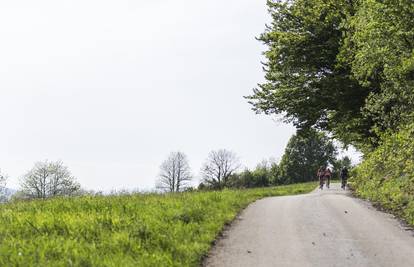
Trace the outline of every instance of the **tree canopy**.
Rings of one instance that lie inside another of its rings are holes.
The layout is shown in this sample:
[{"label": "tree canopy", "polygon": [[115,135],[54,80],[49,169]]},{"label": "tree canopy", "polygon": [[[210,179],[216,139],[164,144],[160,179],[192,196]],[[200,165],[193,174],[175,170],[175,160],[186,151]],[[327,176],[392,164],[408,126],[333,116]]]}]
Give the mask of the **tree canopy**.
[{"label": "tree canopy", "polygon": [[281,115],[286,122],[291,122],[300,129],[315,128],[330,131],[334,137],[348,144],[352,144],[360,148],[377,147],[380,131],[395,129],[399,124],[410,120],[414,107],[413,95],[414,65],[414,3],[410,0],[362,0],[358,1],[348,0],[295,0],[291,1],[269,0],[267,3],[272,20],[258,39],[266,45],[264,68],[266,82],[258,85],[251,96],[247,97],[257,112]]},{"label": "tree canopy", "polygon": [[42,162],[37,162],[33,168],[25,175],[23,177],[21,181],[21,193],[28,198],[38,198],[42,199],[59,196],[70,196],[80,191],[80,185],[72,175],[68,168],[64,166],[62,162],[58,161],[54,162],[44,161]]}]

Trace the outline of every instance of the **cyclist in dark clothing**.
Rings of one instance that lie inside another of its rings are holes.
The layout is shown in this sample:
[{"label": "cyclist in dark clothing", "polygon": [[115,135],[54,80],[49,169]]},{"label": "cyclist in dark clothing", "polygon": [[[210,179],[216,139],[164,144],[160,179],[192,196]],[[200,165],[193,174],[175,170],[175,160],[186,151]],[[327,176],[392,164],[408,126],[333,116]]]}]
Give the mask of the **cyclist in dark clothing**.
[{"label": "cyclist in dark clothing", "polygon": [[341,187],[342,189],[346,189],[348,175],[348,171],[347,167],[343,167],[341,170],[340,174],[341,182]]}]

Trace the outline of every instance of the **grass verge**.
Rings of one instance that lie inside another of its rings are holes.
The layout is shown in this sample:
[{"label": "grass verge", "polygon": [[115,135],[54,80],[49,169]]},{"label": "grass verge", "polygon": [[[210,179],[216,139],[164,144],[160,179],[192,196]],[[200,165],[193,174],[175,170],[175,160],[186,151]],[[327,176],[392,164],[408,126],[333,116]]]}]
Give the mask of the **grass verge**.
[{"label": "grass verge", "polygon": [[212,243],[225,224],[231,222],[239,211],[255,200],[269,196],[280,196],[310,192],[316,187],[315,182],[278,187],[243,190],[226,190],[218,192],[200,192],[160,195],[150,194],[138,194],[122,196],[110,196],[63,198],[40,201],[22,202],[5,204],[0,206],[0,266],[197,266],[209,250]]}]

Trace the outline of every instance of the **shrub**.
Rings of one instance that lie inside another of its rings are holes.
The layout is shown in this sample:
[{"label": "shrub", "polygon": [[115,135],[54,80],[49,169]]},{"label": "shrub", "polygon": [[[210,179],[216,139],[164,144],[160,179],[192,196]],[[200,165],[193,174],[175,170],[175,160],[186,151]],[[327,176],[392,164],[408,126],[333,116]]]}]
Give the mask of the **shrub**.
[{"label": "shrub", "polygon": [[356,168],[352,176],[351,184],[355,189],[357,195],[370,200],[380,205],[386,209],[405,219],[409,223],[414,225],[414,129],[414,123],[402,128],[399,132],[392,134],[384,134],[382,137],[382,142],[378,148],[366,156],[364,161]]}]

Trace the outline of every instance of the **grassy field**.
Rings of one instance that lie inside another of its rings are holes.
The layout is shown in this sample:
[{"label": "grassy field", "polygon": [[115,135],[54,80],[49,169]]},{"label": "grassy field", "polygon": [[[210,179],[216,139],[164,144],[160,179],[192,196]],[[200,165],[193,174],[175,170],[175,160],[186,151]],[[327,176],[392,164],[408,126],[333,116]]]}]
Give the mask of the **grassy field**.
[{"label": "grassy field", "polygon": [[162,195],[148,194],[140,194],[120,196],[112,196],[84,197],[13,203],[1,205],[0,210],[0,266],[197,266],[208,251],[213,241],[226,223],[231,222],[237,213],[248,204],[262,197],[306,193],[316,188],[316,183],[309,183],[261,189],[241,190],[226,190],[219,192],[200,192]]}]

